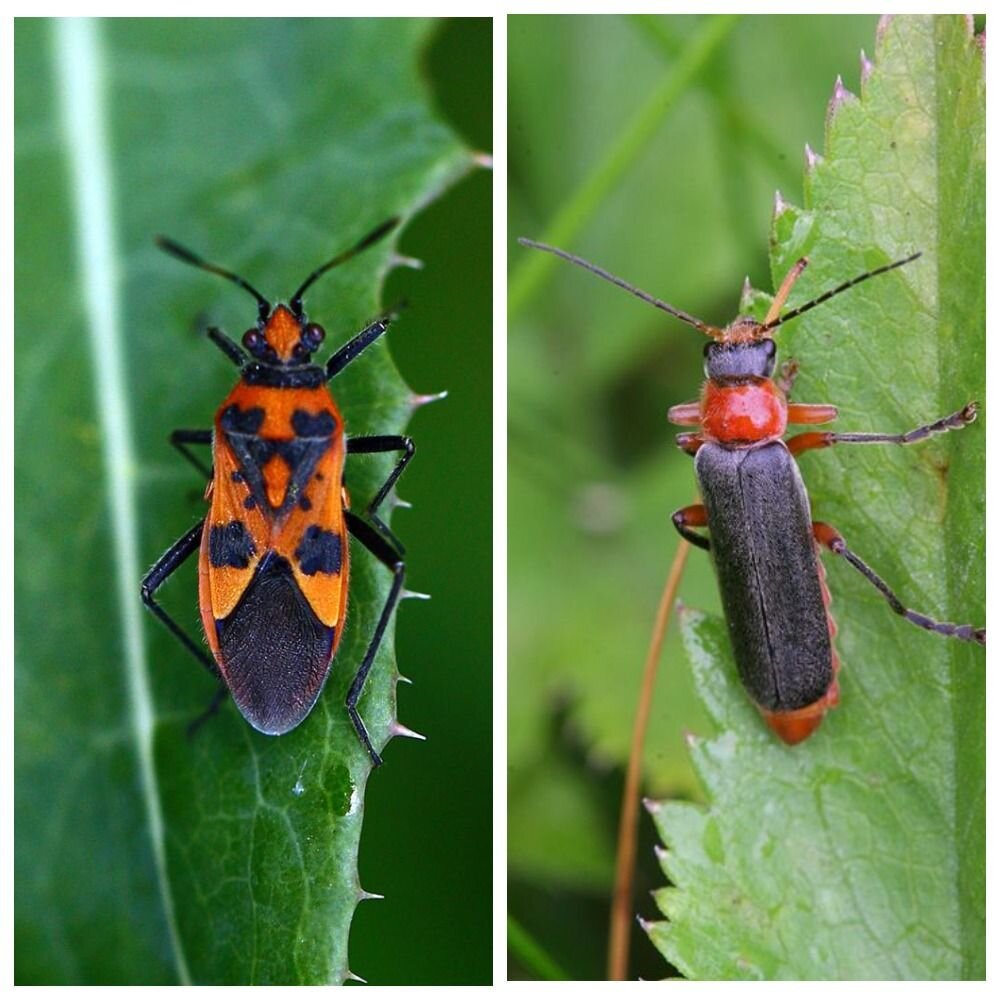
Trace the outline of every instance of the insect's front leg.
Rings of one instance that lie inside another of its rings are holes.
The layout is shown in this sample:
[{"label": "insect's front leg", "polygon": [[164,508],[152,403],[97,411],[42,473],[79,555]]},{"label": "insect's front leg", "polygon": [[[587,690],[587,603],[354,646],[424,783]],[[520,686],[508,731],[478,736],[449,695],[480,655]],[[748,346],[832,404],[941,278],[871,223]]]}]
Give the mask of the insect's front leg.
[{"label": "insect's front leg", "polygon": [[328,361],[326,365],[326,380],[330,381],[352,362],[369,346],[382,336],[388,329],[394,315],[388,315],[372,323],[356,335],[336,352]]}]

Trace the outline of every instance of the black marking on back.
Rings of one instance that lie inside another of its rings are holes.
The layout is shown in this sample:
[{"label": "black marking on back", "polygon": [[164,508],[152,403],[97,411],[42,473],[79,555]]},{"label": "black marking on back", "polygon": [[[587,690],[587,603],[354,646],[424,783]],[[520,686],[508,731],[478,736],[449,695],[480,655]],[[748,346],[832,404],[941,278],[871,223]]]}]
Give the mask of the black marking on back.
[{"label": "black marking on back", "polygon": [[294,410],[291,421],[293,429],[298,437],[329,437],[336,431],[336,420],[330,412],[324,411],[314,415],[302,410]]},{"label": "black marking on back", "polygon": [[259,731],[275,735],[290,731],[307,716],[319,695],[329,671],[336,630],[325,625],[318,619],[296,583],[289,561],[270,552],[262,561],[236,607],[226,619],[216,621],[220,666],[234,700],[244,717]]},{"label": "black marking on back", "polygon": [[825,694],[833,678],[832,653],[808,498],[794,459],[781,441],[749,449],[729,449],[710,442],[700,447],[694,463],[708,518],[708,526],[724,610],[741,679],[754,702],[768,710],[790,711],[813,703]]},{"label": "black marking on back", "polygon": [[209,561],[213,567],[229,567],[244,569],[248,568],[251,557],[256,553],[256,548],[251,537],[244,524],[240,521],[235,520],[223,525],[211,525],[209,537]]},{"label": "black marking on back", "polygon": [[342,566],[342,538],[336,533],[322,529],[316,525],[311,525],[303,534],[301,541],[294,554],[304,575],[312,576],[317,573],[338,574]]},{"label": "black marking on back", "polygon": [[257,434],[264,420],[265,414],[263,409],[259,407],[254,407],[244,410],[235,404],[231,404],[222,414],[220,421],[223,431],[241,434]]},{"label": "black marking on back", "polygon": [[[276,440],[262,437],[258,434],[265,412],[260,408],[241,409],[234,404],[226,408],[220,419],[220,425],[227,442],[239,462],[241,475],[248,485],[252,497],[261,510],[270,512],[272,517],[285,513],[304,498],[305,489],[321,458],[332,445],[337,422],[327,410],[314,415],[302,410],[293,411],[292,426],[297,436],[289,440]],[[290,471],[286,492],[278,508],[270,504],[262,470],[276,455],[286,463]]]}]

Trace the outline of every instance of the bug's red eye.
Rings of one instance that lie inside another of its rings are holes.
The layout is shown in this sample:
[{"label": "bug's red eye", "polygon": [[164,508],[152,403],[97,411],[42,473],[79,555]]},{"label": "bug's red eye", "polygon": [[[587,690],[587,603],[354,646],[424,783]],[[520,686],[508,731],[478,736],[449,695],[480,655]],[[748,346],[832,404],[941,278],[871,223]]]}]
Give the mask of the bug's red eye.
[{"label": "bug's red eye", "polygon": [[305,326],[301,335],[301,345],[310,353],[315,352],[322,343],[325,338],[325,331],[319,324],[311,323]]}]

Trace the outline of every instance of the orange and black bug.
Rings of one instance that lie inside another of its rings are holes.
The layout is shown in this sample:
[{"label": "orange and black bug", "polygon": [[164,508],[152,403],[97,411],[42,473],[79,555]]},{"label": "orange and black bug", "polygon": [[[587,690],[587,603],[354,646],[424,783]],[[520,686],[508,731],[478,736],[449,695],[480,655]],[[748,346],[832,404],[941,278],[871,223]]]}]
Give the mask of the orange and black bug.
[{"label": "orange and black bug", "polygon": [[[213,430],[176,430],[170,442],[209,479],[206,496],[211,505],[208,515],[174,543],[145,576],[141,590],[144,603],[223,685],[212,707],[229,691],[242,715],[260,732],[277,736],[293,729],[308,715],[320,695],[342,635],[348,592],[349,568],[348,532],[393,573],[393,583],[365,654],[347,694],[346,707],[359,738],[375,765],[382,764],[357,709],[359,697],[404,584],[404,549],[377,513],[415,451],[411,438],[399,435],[345,436],[343,420],[326,384],[386,332],[391,318],[378,319],[355,336],[320,366],[310,362],[326,336],[322,327],[306,319],[303,294],[323,274],[380,240],[399,223],[393,218],[312,272],[286,304],[272,305],[242,277],[206,261],[171,240],[158,238],[159,247],[184,261],[232,281],[257,299],[259,319],[242,337],[242,348],[217,327],[208,329],[208,336],[241,370],[240,380],[218,409]],[[194,551],[199,550],[199,599],[201,619],[212,657],[179,626],[153,597],[161,585]],[[350,511],[343,476],[346,454],[400,453],[399,459],[362,516]],[[189,445],[212,445],[213,466],[210,470],[188,450]]]}]

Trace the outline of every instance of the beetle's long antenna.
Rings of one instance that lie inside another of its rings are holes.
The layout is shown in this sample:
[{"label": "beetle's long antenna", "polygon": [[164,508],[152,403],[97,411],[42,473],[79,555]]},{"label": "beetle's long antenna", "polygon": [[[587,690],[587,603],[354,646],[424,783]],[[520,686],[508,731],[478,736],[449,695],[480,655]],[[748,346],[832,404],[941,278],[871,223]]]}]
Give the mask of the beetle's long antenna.
[{"label": "beetle's long antenna", "polygon": [[231,281],[251,294],[257,301],[261,318],[266,319],[270,312],[270,303],[252,286],[245,279],[230,271],[207,261],[168,237],[160,235],[155,238],[155,242],[161,249],[185,262]]},{"label": "beetle's long antenna", "polygon": [[664,311],[711,337],[718,339],[722,337],[722,331],[659,299],[584,259],[552,246],[525,238],[519,238],[518,242],[524,246],[548,252],[581,267],[614,284],[655,307]]},{"label": "beetle's long antenna", "polygon": [[302,316],[302,298],[306,290],[320,277],[334,267],[343,263],[375,243],[398,225],[400,221],[400,217],[393,217],[377,227],[350,248],[340,253],[312,272],[294,294],[289,302],[289,307],[296,316]]},{"label": "beetle's long antenna", "polygon": [[864,273],[823,294],[811,301],[790,311],[784,315],[763,324],[760,328],[761,332],[769,331],[790,320],[827,301],[831,298],[868,279],[887,272],[916,260],[923,252],[918,251],[905,258]]}]

